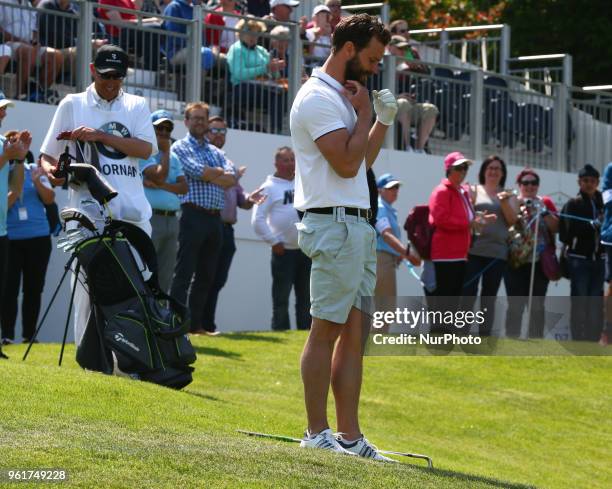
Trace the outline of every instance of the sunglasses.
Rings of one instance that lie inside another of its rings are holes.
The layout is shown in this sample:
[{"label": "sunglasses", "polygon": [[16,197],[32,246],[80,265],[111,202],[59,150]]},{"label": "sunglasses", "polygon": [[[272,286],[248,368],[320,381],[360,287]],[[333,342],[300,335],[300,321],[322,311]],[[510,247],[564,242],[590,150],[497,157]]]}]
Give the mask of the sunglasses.
[{"label": "sunglasses", "polygon": [[101,79],[106,80],[122,80],[125,78],[125,74],[113,73],[103,73],[97,72],[97,74]]},{"label": "sunglasses", "polygon": [[154,126],[155,131],[171,133],[173,129],[172,127],[165,125],[156,125],[158,126]]},{"label": "sunglasses", "polygon": [[539,182],[536,180],[523,180],[519,182],[520,185],[527,186],[539,186]]},{"label": "sunglasses", "polygon": [[457,171],[463,172],[468,170],[468,165],[466,164],[461,164],[463,165],[454,166],[453,169]]},{"label": "sunglasses", "polygon": [[227,129],[225,128],[210,128],[209,131],[212,134],[219,134],[226,135],[227,131]]}]

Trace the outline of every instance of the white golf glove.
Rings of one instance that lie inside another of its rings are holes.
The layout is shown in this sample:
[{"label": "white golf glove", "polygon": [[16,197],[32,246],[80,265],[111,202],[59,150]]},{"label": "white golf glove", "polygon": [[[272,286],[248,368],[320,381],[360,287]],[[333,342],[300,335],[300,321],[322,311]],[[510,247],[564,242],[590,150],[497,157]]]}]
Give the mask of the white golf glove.
[{"label": "white golf glove", "polygon": [[393,124],[398,110],[398,104],[396,98],[389,89],[383,89],[380,91],[373,90],[372,92],[374,108],[378,121],[383,124],[389,126]]}]

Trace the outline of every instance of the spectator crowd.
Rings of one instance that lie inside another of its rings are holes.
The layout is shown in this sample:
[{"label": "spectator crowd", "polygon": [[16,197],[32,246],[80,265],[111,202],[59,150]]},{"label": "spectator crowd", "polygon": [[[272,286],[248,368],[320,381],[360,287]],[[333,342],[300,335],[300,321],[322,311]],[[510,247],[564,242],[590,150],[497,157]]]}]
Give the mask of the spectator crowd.
[{"label": "spectator crowd", "polygon": [[[331,36],[342,15],[341,0],[327,0],[315,6],[310,17],[293,18],[294,9],[300,4],[295,0],[253,0],[246,2],[231,0],[212,0],[206,4],[200,53],[203,75],[215,69],[214,77],[225,81],[227,94],[216,93],[215,104],[227,105],[229,127],[256,129],[277,133],[286,128],[283,120],[287,111],[288,80],[290,71],[290,31],[287,23],[296,23],[304,45],[303,56],[305,75],[324,62],[331,50]],[[8,80],[4,82],[4,92],[15,99],[57,104],[61,98],[56,85],[74,86],[77,80],[76,72],[79,6],[70,0],[6,0],[15,6],[0,6],[0,74],[14,74],[14,87]],[[177,89],[180,93],[185,87],[185,67],[188,62],[187,22],[193,19],[193,0],[100,0],[94,10],[93,52],[108,43],[120,46],[129,53],[132,67],[154,71],[168,83],[169,77],[178,77]],[[414,99],[407,76],[403,78],[405,91],[401,90],[398,120],[401,126],[401,146],[419,152],[427,151],[427,141],[434,127],[438,110],[434,104]],[[407,22],[400,20],[390,24],[393,36],[388,52],[397,57],[399,74],[404,70],[428,73],[427,68],[418,62],[420,57],[415,47],[410,43]],[[244,118],[245,111],[264,113],[265,121],[247,128]],[[411,126],[416,126],[416,139],[411,141]]]},{"label": "spectator crowd", "polygon": [[[163,110],[151,114],[158,152],[140,163],[146,198],[152,209],[152,238],[159,260],[160,287],[190,308],[192,334],[218,335],[216,316],[218,298],[227,281],[235,251],[234,227],[242,209],[252,211],[251,223],[256,234],[269,245],[272,295],[271,329],[290,329],[289,296],[295,291],[295,328],[308,329],[311,319],[308,287],[311,263],[298,246],[295,224],[301,219],[293,206],[295,158],[292,148],[281,146],[272,157],[273,171],[257,189],[247,193],[239,183],[247,168],[233,163],[224,152],[228,130],[245,111],[265,110],[272,133],[282,132],[287,103],[287,77],[291,59],[288,51],[289,31],[284,25],[275,26],[267,40],[260,35],[268,30],[267,20],[288,22],[298,2],[293,0],[247,1],[247,12],[254,17],[239,18],[240,8],[234,0],[221,0],[204,22],[223,29],[207,29],[201,52],[202,69],[219,66],[228,70],[232,103],[231,120],[212,115],[206,102],[190,102],[183,113],[188,134],[180,140],[173,140],[174,116]],[[406,260],[413,266],[423,264],[422,283],[426,297],[455,298],[451,306],[472,308],[479,293],[486,306],[489,326],[496,315],[494,302],[503,281],[509,299],[505,335],[519,337],[521,320],[529,296],[534,298],[526,334],[534,339],[544,337],[545,314],[544,301],[549,283],[564,274],[570,279],[572,297],[604,298],[604,283],[612,281],[612,199],[612,164],[605,170],[603,192],[598,191],[600,174],[588,164],[578,173],[578,194],[559,211],[549,197],[539,194],[540,174],[525,167],[516,178],[516,189],[508,188],[506,163],[497,155],[488,156],[480,166],[476,185],[466,185],[466,178],[474,162],[457,151],[444,157],[441,183],[433,189],[428,205],[427,224],[433,234],[426,254],[402,240],[399,216],[394,207],[402,183],[390,174],[381,175],[369,189],[377,205],[377,297],[396,296],[396,268]],[[31,340],[38,317],[55,227],[54,188],[33,158],[27,162],[32,138],[27,131],[10,131],[0,138],[0,285],[2,344],[15,342],[18,295],[22,289],[22,340]],[[17,99],[46,100],[58,75],[75,76],[77,24],[72,17],[59,22],[45,11],[77,12],[70,0],[45,0],[31,4],[38,10],[0,7],[0,73],[15,70]],[[418,126],[413,150],[424,152],[438,114],[437,106],[415,100],[407,73],[427,72],[408,36],[407,22],[393,21],[388,52],[396,57],[398,72],[405,72],[405,87],[399,86],[398,121],[405,144],[411,144],[410,125]],[[138,40],[118,25],[140,23],[136,15],[99,8],[97,17],[114,23],[101,26],[100,36],[91,42],[94,53],[111,43],[144,60],[146,68],[157,69],[157,45],[174,67],[187,63],[185,39],[149,33]],[[309,44],[304,56],[313,68],[330,54],[332,33],[340,18],[340,0],[328,0],[313,10],[311,19],[299,19],[300,34]],[[166,18],[192,19],[192,0],[151,3],[129,0],[102,0],[100,4],[156,13],[165,18],[147,17],[147,23],[166,31],[185,34],[185,25]],[[612,315],[595,301],[593,307],[572,307],[571,323],[572,339],[607,342],[612,324]],[[0,98],[0,122],[12,104],[3,94]],[[557,235],[564,247],[560,258],[556,254]],[[480,334],[492,334],[486,327]]]}]

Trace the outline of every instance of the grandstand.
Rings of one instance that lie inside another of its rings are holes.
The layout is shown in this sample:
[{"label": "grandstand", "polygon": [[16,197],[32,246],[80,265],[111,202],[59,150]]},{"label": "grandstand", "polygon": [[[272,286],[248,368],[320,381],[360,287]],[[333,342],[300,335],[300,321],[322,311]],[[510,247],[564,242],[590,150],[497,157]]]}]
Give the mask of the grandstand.
[{"label": "grandstand", "polygon": [[[510,58],[511,30],[507,24],[412,32],[429,73],[396,74],[394,56],[385,56],[379,75],[371,81],[392,89],[406,84],[419,101],[431,101],[441,110],[427,148],[431,156],[409,153],[402,147],[398,133],[391,131],[375,167],[377,172],[391,171],[408,185],[397,203],[402,219],[413,205],[424,203],[442,175],[440,155],[457,150],[476,160],[496,152],[510,164],[509,182],[525,164],[542,170],[542,191],[558,197],[557,204],[576,192],[574,171],[586,162],[600,168],[612,160],[612,118],[609,92],[584,90],[571,85],[571,57],[546,58],[534,67],[531,60]],[[250,167],[243,181],[244,188],[256,188],[271,170],[271,156],[277,147],[288,144],[287,112],[304,76],[322,60],[310,55],[297,23],[265,20],[267,31],[259,35],[259,43],[275,50],[270,32],[278,24],[289,29],[286,70],[277,78],[257,78],[243,81],[254,88],[240,93],[232,83],[231,68],[225,56],[216,53],[212,68],[202,69],[203,45],[218,32],[236,33],[234,28],[203,22],[212,9],[194,5],[192,20],[167,17],[152,10],[134,11],[82,0],[72,2],[79,8],[70,12],[37,9],[5,0],[0,0],[4,20],[36,14],[47,27],[40,43],[60,51],[63,58],[53,84],[41,87],[40,80],[46,66],[35,63],[23,91],[18,62],[13,61],[0,76],[0,85],[9,98],[19,100],[9,119],[10,126],[32,131],[37,152],[56,105],[65,94],[81,91],[90,83],[89,61],[100,40],[106,39],[125,46],[130,53],[131,69],[123,87],[129,92],[145,96],[152,110],[164,108],[172,112],[177,122],[174,138],[183,137],[182,113],[187,101],[204,100],[212,106],[211,114],[221,113],[231,124],[226,150],[233,160]],[[244,213],[235,228],[239,251],[226,292],[227,297],[245,297],[242,309],[233,307],[230,299],[220,298],[221,323],[225,329],[261,329],[269,325],[270,298],[269,249],[257,240]],[[52,284],[61,273],[65,257],[55,249],[46,283]],[[399,278],[399,290],[404,294],[421,295],[420,285],[406,274]],[[45,330],[42,339],[58,339],[65,311],[52,311],[53,331]],[[274,132],[269,100],[275,96],[283,120],[277,122],[281,127]],[[387,4],[368,4],[366,10],[388,20]],[[168,49],[185,47],[186,53],[182,63],[173,63]],[[294,15],[309,14],[315,1],[306,1]],[[129,16],[120,21],[100,15],[103,10]],[[256,291],[248,285],[254,276],[261,278]],[[243,18],[243,14],[222,14],[226,17]],[[43,304],[51,297],[47,286]],[[174,23],[176,30],[167,30],[168,23]],[[60,207],[64,196],[58,192]]]},{"label": "grandstand", "polygon": [[[507,24],[410,31],[430,72],[410,74],[409,88],[419,102],[430,102],[439,107],[440,114],[428,148],[430,153],[440,155],[457,148],[475,159],[494,151],[516,164],[563,171],[572,171],[588,162],[600,168],[612,159],[610,92],[588,91],[571,86],[571,55],[510,58],[511,28]],[[202,68],[200,46],[236,29],[223,25],[207,24],[204,19],[214,10],[198,5],[193,6],[193,19],[179,19],[158,14],[152,2],[144,12],[79,0],[73,3],[79,7],[71,12],[41,9],[0,0],[4,21],[38,16],[42,44],[62,52],[63,62],[53,84],[47,87],[37,86],[36,80],[41,77],[44,66],[36,65],[23,92],[19,94],[19,65],[14,61],[0,77],[0,87],[9,96],[31,101],[56,104],[67,93],[83,90],[89,83],[88,62],[98,40],[106,39],[130,50],[132,69],[125,85],[127,91],[147,97],[152,110],[166,108],[180,118],[186,102],[203,98],[230,121],[234,128],[262,132],[278,131],[288,135],[288,124],[273,125],[264,104],[271,96],[278,100],[279,110],[285,115],[304,75],[323,60],[308,55],[307,41],[301,40],[298,23],[266,20],[267,32],[260,34],[259,43],[269,47],[272,41],[269,33],[276,25],[284,25],[290,32],[288,59],[292,60],[281,79],[250,79],[248,92],[238,92],[232,84],[230,70],[224,55],[216,56],[214,65],[207,71]],[[381,67],[378,84],[393,88],[405,82],[394,71],[393,57],[388,56]],[[345,8],[346,12],[365,11],[379,14],[388,22],[389,12],[387,3],[373,3]],[[176,64],[169,54],[182,46],[186,49],[185,61]],[[301,4],[293,16],[307,15],[316,1],[310,0]],[[402,149],[397,136],[387,140],[387,148]],[[215,12],[225,18],[240,18],[244,15]],[[71,35],[74,40],[72,46],[66,46]]]}]

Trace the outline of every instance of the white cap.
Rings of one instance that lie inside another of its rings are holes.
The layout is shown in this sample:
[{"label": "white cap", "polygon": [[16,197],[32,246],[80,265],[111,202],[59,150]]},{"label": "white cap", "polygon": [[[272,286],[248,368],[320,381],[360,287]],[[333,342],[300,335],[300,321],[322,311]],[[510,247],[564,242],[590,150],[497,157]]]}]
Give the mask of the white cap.
[{"label": "white cap", "polygon": [[270,0],[270,8],[277,7],[275,6],[285,5],[293,8],[299,6],[299,1],[291,0]]},{"label": "white cap", "polygon": [[317,5],[313,10],[312,16],[314,17],[315,16],[319,13],[322,12],[326,12],[331,14],[331,10],[325,5]]},{"label": "white cap", "polygon": [[0,108],[9,107],[14,107],[14,103],[10,100],[6,98],[6,97],[2,91],[0,91]]}]

